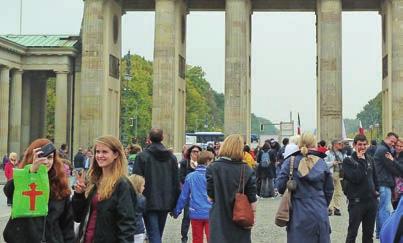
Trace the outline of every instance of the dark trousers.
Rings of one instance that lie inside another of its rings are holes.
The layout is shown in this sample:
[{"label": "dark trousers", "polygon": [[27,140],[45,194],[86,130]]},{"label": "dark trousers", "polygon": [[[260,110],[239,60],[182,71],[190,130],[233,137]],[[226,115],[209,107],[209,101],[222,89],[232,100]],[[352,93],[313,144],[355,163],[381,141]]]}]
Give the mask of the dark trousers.
[{"label": "dark trousers", "polygon": [[184,211],[181,226],[181,234],[182,240],[188,240],[188,233],[190,225],[189,210],[189,206],[188,204],[184,207]]},{"label": "dark trousers", "polygon": [[151,243],[162,243],[162,237],[167,217],[168,213],[169,212],[163,211],[147,211],[144,216],[144,220],[147,233],[148,237],[148,242]]},{"label": "dark trousers", "polygon": [[357,235],[360,224],[362,223],[362,243],[373,243],[373,236],[377,211],[378,207],[378,201],[375,199],[369,199],[364,201],[359,201],[349,200],[348,208],[349,216],[348,235],[347,233],[346,243],[354,243]]}]

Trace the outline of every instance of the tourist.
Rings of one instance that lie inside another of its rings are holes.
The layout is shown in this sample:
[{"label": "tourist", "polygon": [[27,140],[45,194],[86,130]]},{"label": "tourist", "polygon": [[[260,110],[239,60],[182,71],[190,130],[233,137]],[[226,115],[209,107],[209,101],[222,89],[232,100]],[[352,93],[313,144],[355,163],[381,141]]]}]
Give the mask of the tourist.
[{"label": "tourist", "polygon": [[243,228],[234,223],[232,219],[235,196],[239,189],[241,170],[244,170],[244,179],[245,185],[243,189],[255,213],[256,207],[256,180],[254,171],[243,162],[243,139],[241,135],[235,134],[227,137],[221,147],[218,155],[219,159],[215,161],[208,166],[206,171],[207,185],[207,192],[208,196],[213,203],[210,212],[209,224],[210,234],[210,243],[247,243],[251,242],[251,228]]},{"label": "tourist", "polygon": [[[200,146],[196,145],[191,145],[187,150],[185,154],[185,158],[180,161],[180,167],[179,176],[182,187],[184,185],[186,176],[191,173],[194,172],[197,166],[198,162],[198,158],[202,149]],[[187,204],[184,208],[184,212],[181,225],[181,234],[182,238],[181,239],[182,243],[186,243],[188,240],[188,232],[190,224],[189,211],[189,205]]]},{"label": "tourist", "polygon": [[[14,219],[10,218],[4,230],[3,235],[5,242],[11,243],[30,242],[66,243],[70,242],[74,242],[74,229],[73,216],[70,199],[71,192],[69,188],[68,181],[64,171],[63,164],[60,158],[55,151],[46,157],[40,157],[41,152],[41,147],[51,142],[46,139],[37,139],[31,143],[25,152],[25,156],[18,167],[22,168],[31,163],[30,173],[36,173],[41,165],[46,165],[49,177],[49,186],[50,190],[48,206],[48,213],[46,217],[16,218]],[[14,180],[9,180],[3,189],[7,197],[12,199],[14,191]],[[42,237],[45,231],[44,238]]]},{"label": "tourist", "polygon": [[244,150],[243,148],[244,154],[244,158],[243,160],[248,164],[249,168],[250,166],[253,170],[256,166],[256,162],[253,157],[250,153],[251,150],[250,149],[249,145],[244,145]]},{"label": "tourist", "polygon": [[[9,155],[9,163],[8,161],[5,165],[4,171],[5,175],[7,181],[9,181],[13,179],[13,171],[15,167],[16,167],[18,162],[17,159],[18,157],[16,153],[15,152],[11,152]],[[7,205],[10,206],[12,205],[12,198],[8,198],[7,196]]]},{"label": "tourist", "polygon": [[360,225],[362,222],[362,242],[373,242],[373,234],[378,204],[377,198],[379,194],[379,187],[375,171],[373,157],[366,155],[367,145],[367,138],[363,135],[359,134],[355,136],[353,145],[355,150],[351,157],[344,158],[343,165],[344,177],[343,182],[344,192],[348,199],[349,222],[346,243],[354,243],[356,239],[357,233]]},{"label": "tourist", "polygon": [[135,228],[134,243],[144,243],[145,235],[145,228],[143,219],[143,215],[145,211],[146,203],[146,199],[142,194],[144,190],[145,186],[145,182],[144,177],[137,175],[131,175],[129,178],[136,193],[137,199],[137,203],[135,211],[135,215],[136,223]]},{"label": "tourist", "polygon": [[85,165],[85,160],[86,158],[83,152],[83,150],[80,146],[80,148],[78,148],[78,152],[77,153],[74,157],[73,161],[74,169],[77,170],[83,170]]},{"label": "tourist", "polygon": [[374,157],[374,156],[376,149],[377,145],[377,141],[375,140],[371,140],[371,144],[367,150],[367,155],[372,156],[370,157]]},{"label": "tourist", "polygon": [[96,139],[94,150],[95,156],[94,161],[88,172],[88,182],[86,182],[84,177],[85,173],[78,175],[75,187],[75,192],[72,199],[75,221],[80,223],[77,240],[87,243],[108,242],[133,242],[135,231],[135,208],[137,200],[134,190],[130,182],[126,177],[127,171],[127,163],[122,145],[118,139],[112,136],[103,136]]},{"label": "tourist", "polygon": [[333,214],[337,216],[341,216],[341,204],[343,196],[342,188],[341,184],[342,176],[342,163],[345,157],[342,153],[343,144],[341,139],[336,139],[331,142],[331,149],[325,152],[326,156],[325,160],[328,167],[333,178],[334,191],[333,196],[329,208],[329,216]]},{"label": "tourist", "polygon": [[396,154],[394,158],[391,154],[386,154],[387,158],[392,161],[393,171],[392,169],[392,174],[394,178],[395,185],[392,192],[392,205],[394,209],[396,208],[399,201],[403,193],[403,141],[402,139],[398,139],[395,146],[395,148]]},{"label": "tourist", "polygon": [[325,154],[328,150],[326,145],[326,141],[324,140],[322,140],[318,142],[318,145],[317,150],[320,152]]},{"label": "tourist", "polygon": [[380,242],[384,243],[402,243],[403,241],[403,199],[402,197],[399,201],[397,209],[393,212],[391,216],[385,221],[381,231],[380,234]]},{"label": "tourist", "polygon": [[382,142],[378,145],[374,155],[375,165],[375,170],[380,188],[379,189],[380,196],[378,212],[377,219],[377,229],[376,233],[378,238],[380,230],[382,227],[384,221],[389,217],[393,210],[392,203],[392,188],[395,186],[393,174],[394,172],[394,167],[389,165],[393,164],[387,154],[393,155],[394,147],[398,139],[398,135],[390,131]]},{"label": "tourist", "polygon": [[163,130],[158,128],[151,128],[149,135],[149,139],[151,143],[140,153],[136,157],[133,173],[145,177],[145,186],[144,195],[147,200],[146,207],[146,211],[144,215],[145,224],[149,242],[152,243],[161,243],[164,229],[168,213],[173,211],[180,192],[180,186],[177,159],[162,143],[163,139]]},{"label": "tourist", "polygon": [[68,148],[67,144],[62,144],[58,152],[60,158],[67,159],[68,159]]},{"label": "tourist", "polygon": [[186,177],[179,199],[173,212],[173,215],[176,219],[184,208],[189,207],[189,217],[191,221],[192,229],[192,235],[193,243],[203,243],[203,230],[205,233],[208,242],[209,238],[209,224],[208,226],[209,212],[211,207],[211,203],[208,199],[206,188],[206,167],[214,158],[214,154],[208,151],[203,151],[198,158],[196,167],[194,172],[189,173]]},{"label": "tourist", "polygon": [[323,158],[316,156],[324,154],[316,152],[316,140],[313,134],[309,133],[303,133],[300,138],[298,145],[301,151],[297,153],[294,153],[295,157],[292,156],[285,160],[282,167],[279,178],[277,180],[277,186],[280,193],[284,194],[290,174],[290,160],[293,159],[293,179],[297,183],[296,191],[292,193],[292,212],[290,216],[290,221],[287,227],[287,242],[291,243],[308,242],[316,242],[325,243],[330,242],[330,235],[331,231],[328,214],[328,206],[331,200],[333,192],[333,184],[330,172]]},{"label": "tourist", "polygon": [[268,197],[272,197],[275,195],[273,181],[275,177],[275,165],[276,164],[272,163],[272,158],[270,158],[271,153],[270,152],[270,146],[269,142],[265,142],[262,148],[258,154],[257,159],[258,166],[257,167],[257,175],[259,182],[259,196],[266,198]]},{"label": "tourist", "polygon": [[131,175],[132,173],[135,160],[136,157],[138,153],[140,153],[142,150],[141,146],[137,144],[132,144],[127,147],[128,157],[128,174]]}]

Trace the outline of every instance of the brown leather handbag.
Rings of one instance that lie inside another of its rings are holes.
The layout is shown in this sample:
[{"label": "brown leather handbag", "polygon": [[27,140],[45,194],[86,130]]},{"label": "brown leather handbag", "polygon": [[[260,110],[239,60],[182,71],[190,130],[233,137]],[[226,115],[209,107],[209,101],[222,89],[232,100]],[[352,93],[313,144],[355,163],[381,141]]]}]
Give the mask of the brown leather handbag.
[{"label": "brown leather handbag", "polygon": [[290,220],[290,216],[292,208],[291,205],[291,199],[292,191],[295,191],[296,187],[296,183],[293,179],[294,161],[295,157],[293,155],[290,160],[290,166],[289,179],[287,183],[287,188],[282,198],[278,209],[275,218],[275,224],[280,227],[284,227],[287,226]]},{"label": "brown leather handbag", "polygon": [[[244,176],[245,172],[245,166],[247,165],[242,165],[241,172],[240,181],[237,193],[236,192],[233,213],[233,217],[232,219],[235,224],[244,228],[249,228],[253,226],[254,224],[254,215],[251,204],[249,202],[248,197],[244,194],[245,180]],[[241,192],[241,188],[242,186],[242,190]]]}]

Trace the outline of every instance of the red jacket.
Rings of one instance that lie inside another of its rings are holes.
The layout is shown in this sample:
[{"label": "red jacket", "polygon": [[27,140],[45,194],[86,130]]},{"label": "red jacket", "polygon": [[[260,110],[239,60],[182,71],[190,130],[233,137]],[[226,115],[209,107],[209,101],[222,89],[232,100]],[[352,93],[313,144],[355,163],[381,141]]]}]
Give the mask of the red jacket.
[{"label": "red jacket", "polygon": [[14,166],[11,162],[7,162],[9,163],[6,163],[4,170],[5,172],[5,176],[7,180],[8,181],[12,179],[13,177],[13,170]]}]

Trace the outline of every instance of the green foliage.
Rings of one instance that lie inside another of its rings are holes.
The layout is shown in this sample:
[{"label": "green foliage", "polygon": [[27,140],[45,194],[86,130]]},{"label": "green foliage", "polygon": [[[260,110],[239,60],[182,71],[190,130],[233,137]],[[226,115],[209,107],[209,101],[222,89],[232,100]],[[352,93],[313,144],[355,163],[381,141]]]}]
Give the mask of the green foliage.
[{"label": "green foliage", "polygon": [[47,93],[46,122],[47,133],[46,137],[51,140],[55,139],[54,138],[55,122],[55,107],[56,87],[56,79],[57,78],[53,77],[48,79],[47,84]]},{"label": "green foliage", "polygon": [[[363,127],[368,130],[369,129],[371,125],[378,124],[381,126],[382,122],[382,94],[380,91],[376,97],[372,99],[366,104],[361,112],[357,114],[357,119],[361,120]],[[379,129],[382,130],[382,128]]]},{"label": "green foliage", "polygon": [[[270,135],[278,134],[279,132],[279,130],[274,126],[270,120],[264,119],[266,118],[256,116],[253,112],[251,115],[251,126],[252,134],[258,134],[256,135],[265,134],[272,134]],[[264,130],[262,131],[260,131],[260,124],[264,124]]]},{"label": "green foliage", "polygon": [[350,134],[354,134],[358,132],[359,126],[359,120],[357,119],[344,119],[344,123],[346,131],[346,136],[347,134],[349,138],[351,138]]}]

